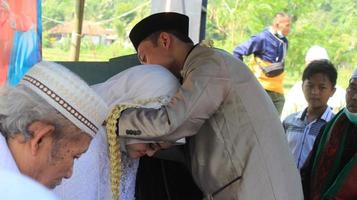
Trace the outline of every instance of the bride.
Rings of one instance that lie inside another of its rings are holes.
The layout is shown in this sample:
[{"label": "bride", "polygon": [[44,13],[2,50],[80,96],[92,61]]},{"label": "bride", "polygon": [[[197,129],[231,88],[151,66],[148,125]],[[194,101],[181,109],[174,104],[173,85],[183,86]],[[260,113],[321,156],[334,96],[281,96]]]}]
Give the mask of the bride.
[{"label": "bride", "polygon": [[[178,80],[166,69],[157,65],[140,65],[126,70],[114,76],[105,82],[92,86],[95,91],[100,94],[107,104],[112,108],[117,104],[122,103],[152,108],[159,108],[162,104],[167,104],[176,91],[179,86]],[[105,129],[103,128],[93,139],[86,153],[79,159],[75,163],[72,177],[64,182],[53,190],[59,198],[65,200],[76,200],[80,199],[93,200],[106,200],[112,198],[110,178],[110,166],[107,137]],[[121,148],[121,166],[120,187],[114,189],[114,192],[120,188],[120,200],[134,200],[136,174],[139,162],[139,157],[145,155],[152,156],[158,149],[170,146],[169,144],[153,145],[147,141],[143,141],[131,139],[124,141],[120,138]]]}]

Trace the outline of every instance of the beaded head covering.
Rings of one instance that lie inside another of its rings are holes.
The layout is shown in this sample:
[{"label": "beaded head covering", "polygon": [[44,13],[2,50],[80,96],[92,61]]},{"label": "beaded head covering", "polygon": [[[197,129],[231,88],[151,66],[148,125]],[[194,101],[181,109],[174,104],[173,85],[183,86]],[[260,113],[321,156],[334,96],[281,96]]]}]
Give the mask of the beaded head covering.
[{"label": "beaded head covering", "polygon": [[63,66],[53,62],[45,62],[43,61],[33,66],[25,75],[19,84],[27,87],[43,98],[52,106],[80,129],[88,134],[92,137],[95,135],[105,119],[108,109],[104,101],[78,76]]}]

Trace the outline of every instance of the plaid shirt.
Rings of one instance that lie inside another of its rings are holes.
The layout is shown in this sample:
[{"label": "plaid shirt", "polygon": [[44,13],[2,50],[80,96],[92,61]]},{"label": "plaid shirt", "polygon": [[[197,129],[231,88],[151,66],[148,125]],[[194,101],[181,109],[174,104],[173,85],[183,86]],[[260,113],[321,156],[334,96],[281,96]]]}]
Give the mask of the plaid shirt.
[{"label": "plaid shirt", "polygon": [[328,107],[325,111],[321,116],[321,117],[309,123],[307,121],[307,107],[302,111],[294,113],[290,115],[283,121],[283,125],[287,138],[290,149],[292,152],[298,168],[299,170],[303,166],[309,154],[313,147],[316,137],[319,133],[322,126],[332,119],[334,115],[330,107]]}]

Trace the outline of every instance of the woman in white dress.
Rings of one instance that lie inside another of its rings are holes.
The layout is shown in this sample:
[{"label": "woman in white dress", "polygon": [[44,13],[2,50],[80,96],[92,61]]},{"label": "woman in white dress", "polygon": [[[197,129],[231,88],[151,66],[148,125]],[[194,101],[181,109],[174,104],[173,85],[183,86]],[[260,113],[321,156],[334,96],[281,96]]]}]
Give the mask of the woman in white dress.
[{"label": "woman in white dress", "polygon": [[[133,104],[139,106],[154,108],[158,108],[162,105],[168,103],[170,99],[175,93],[179,85],[178,80],[166,69],[157,65],[140,65],[124,71],[114,76],[105,82],[92,86],[92,87],[104,100],[111,108],[119,103]],[[70,179],[66,180],[59,186],[54,191],[59,198],[65,200],[104,200],[111,199],[110,175],[109,174],[110,169],[109,165],[107,137],[104,127],[93,139],[87,152],[75,163],[73,175]],[[135,200],[135,182],[137,169],[139,162],[138,158],[144,155],[153,155],[157,149],[152,149],[147,141],[134,140],[130,140],[125,143],[121,142],[121,154],[122,172],[120,180],[120,200]],[[127,150],[122,147],[126,145]]]}]

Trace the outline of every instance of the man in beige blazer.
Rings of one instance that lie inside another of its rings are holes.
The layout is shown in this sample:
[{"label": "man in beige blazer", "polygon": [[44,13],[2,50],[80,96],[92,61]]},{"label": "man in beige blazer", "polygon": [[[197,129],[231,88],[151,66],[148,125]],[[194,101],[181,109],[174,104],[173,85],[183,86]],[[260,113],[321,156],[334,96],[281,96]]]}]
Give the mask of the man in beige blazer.
[{"label": "man in beige blazer", "polygon": [[188,16],[176,13],[158,13],[143,19],[131,30],[130,38],[138,54],[140,61],[144,64],[159,64],[167,68],[177,77],[182,80],[182,84],[169,104],[158,109],[136,108],[130,108],[123,110],[113,110],[112,114],[120,114],[117,125],[119,137],[173,141],[188,136],[189,164],[194,180],[203,192],[205,199],[216,199],[229,200],[233,199],[272,200],[303,199],[300,178],[287,144],[277,111],[266,93],[246,65],[225,51],[200,45],[194,45],[188,34]]}]

